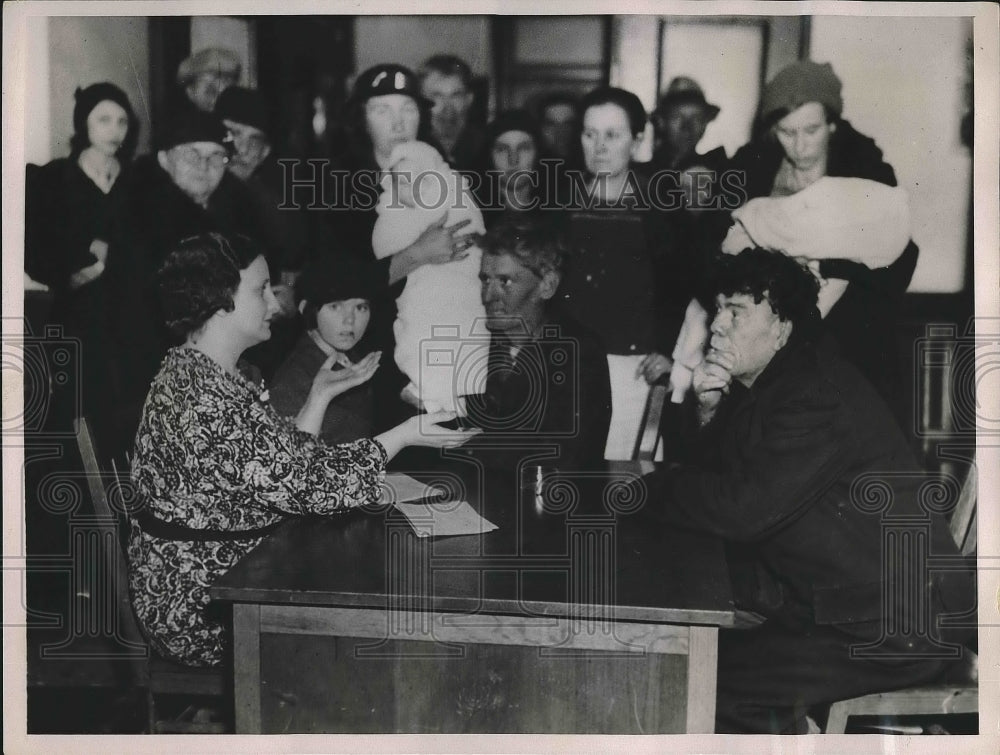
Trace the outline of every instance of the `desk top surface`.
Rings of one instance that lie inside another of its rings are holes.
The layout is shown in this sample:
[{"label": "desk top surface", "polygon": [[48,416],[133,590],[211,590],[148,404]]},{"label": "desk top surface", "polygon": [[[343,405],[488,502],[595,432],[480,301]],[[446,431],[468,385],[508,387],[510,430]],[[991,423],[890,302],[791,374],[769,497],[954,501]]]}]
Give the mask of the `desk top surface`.
[{"label": "desk top surface", "polygon": [[281,527],[213,586],[209,595],[216,600],[284,605],[337,606],[509,614],[572,616],[597,613],[621,621],[731,625],[733,618],[730,586],[722,541],[658,524],[642,512],[652,503],[630,497],[628,484],[639,479],[637,468],[614,464],[600,471],[552,473],[541,503],[530,486],[520,484],[521,470],[487,471],[467,462],[453,464],[437,473],[412,474],[455,490],[498,529],[483,534],[417,539],[406,519],[395,509],[356,509],[335,517],[294,519]]}]

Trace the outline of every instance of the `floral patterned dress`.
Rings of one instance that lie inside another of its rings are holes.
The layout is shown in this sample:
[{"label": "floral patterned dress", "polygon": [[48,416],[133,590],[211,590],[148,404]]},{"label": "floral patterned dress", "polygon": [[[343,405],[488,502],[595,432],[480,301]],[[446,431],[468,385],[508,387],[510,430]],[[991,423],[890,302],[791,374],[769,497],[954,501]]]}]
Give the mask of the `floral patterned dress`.
[{"label": "floral patterned dress", "polygon": [[[208,356],[187,347],[171,348],[150,388],[136,440],[136,453],[131,476],[152,517],[166,524],[201,530],[247,531],[271,525],[292,514],[325,514],[378,500],[387,456],[380,443],[366,439],[349,444],[330,446],[295,428],[291,421],[278,415],[267,402],[266,392],[246,379],[231,375]],[[129,546],[130,591],[137,616],[150,642],[163,656],[192,666],[219,666],[223,657],[225,625],[205,611],[209,603],[208,588],[262,541],[260,537],[231,540],[189,539],[154,536],[133,518]]]}]

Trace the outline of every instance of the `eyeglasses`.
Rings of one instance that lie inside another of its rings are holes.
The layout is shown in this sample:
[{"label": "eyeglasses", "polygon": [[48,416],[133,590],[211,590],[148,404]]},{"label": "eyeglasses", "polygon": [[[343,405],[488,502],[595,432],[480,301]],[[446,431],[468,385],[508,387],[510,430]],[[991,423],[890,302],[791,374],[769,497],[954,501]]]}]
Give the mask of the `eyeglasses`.
[{"label": "eyeglasses", "polygon": [[177,148],[176,153],[177,159],[190,167],[197,168],[206,168],[210,167],[216,169],[223,167],[229,162],[229,158],[225,153],[219,152],[214,152],[208,155],[203,155],[193,148]]}]

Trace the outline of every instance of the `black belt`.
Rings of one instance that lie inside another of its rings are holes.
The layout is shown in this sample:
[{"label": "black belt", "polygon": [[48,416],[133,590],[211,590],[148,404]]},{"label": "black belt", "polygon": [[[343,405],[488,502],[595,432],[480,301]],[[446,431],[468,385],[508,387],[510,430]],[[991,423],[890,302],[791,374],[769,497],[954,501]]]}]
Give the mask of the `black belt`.
[{"label": "black belt", "polygon": [[152,536],[160,539],[201,542],[212,541],[234,541],[249,540],[266,536],[275,530],[279,526],[284,523],[285,519],[280,519],[276,522],[263,527],[245,530],[225,530],[202,528],[193,528],[174,522],[164,520],[155,516],[147,509],[143,508],[133,513],[135,519],[143,531]]}]

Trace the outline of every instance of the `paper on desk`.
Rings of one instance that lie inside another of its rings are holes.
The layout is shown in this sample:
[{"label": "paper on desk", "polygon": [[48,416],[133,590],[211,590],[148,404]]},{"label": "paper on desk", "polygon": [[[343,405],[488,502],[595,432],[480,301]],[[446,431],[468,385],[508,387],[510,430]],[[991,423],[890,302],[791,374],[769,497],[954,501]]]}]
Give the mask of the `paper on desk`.
[{"label": "paper on desk", "polygon": [[430,537],[464,535],[485,533],[497,529],[496,525],[483,518],[465,501],[436,501],[438,502],[396,503],[396,508],[404,514],[418,537]]},{"label": "paper on desk", "polygon": [[386,504],[394,504],[402,502],[418,500],[434,497],[444,492],[441,488],[428,485],[402,473],[387,473],[383,484],[382,495],[382,502]]}]

